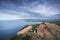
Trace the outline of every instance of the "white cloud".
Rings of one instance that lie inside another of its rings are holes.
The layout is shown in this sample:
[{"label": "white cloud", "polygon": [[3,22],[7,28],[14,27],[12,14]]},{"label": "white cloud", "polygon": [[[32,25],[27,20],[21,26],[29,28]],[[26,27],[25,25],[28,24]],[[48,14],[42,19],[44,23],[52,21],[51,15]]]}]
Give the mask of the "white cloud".
[{"label": "white cloud", "polygon": [[23,8],[25,9],[35,13],[41,14],[46,16],[50,16],[54,15],[59,14],[60,11],[54,7],[58,5],[53,6],[55,5],[52,6],[47,4],[49,3],[47,2],[43,3],[45,4],[39,4],[35,6],[32,8],[27,9],[29,8],[27,7]]},{"label": "white cloud", "polygon": [[48,7],[43,5],[39,5],[35,7],[32,9],[28,9],[33,12],[34,12],[47,16],[55,15],[58,14],[58,10],[57,12],[53,7]]},{"label": "white cloud", "polygon": [[22,18],[21,18],[15,15],[7,14],[0,14],[0,20],[13,20],[24,19]]},{"label": "white cloud", "polygon": [[45,6],[40,5],[36,6],[33,10],[33,11],[41,14],[44,15],[48,16],[57,14],[57,12],[52,8]]}]

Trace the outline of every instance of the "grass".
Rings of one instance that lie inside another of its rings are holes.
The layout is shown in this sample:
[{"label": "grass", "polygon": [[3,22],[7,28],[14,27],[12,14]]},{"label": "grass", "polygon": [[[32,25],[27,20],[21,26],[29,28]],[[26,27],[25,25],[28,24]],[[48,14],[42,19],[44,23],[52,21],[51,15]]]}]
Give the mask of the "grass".
[{"label": "grass", "polygon": [[[24,37],[23,38],[20,34],[20,36],[15,35],[11,37],[6,40],[30,40],[30,36],[28,35],[27,35]],[[30,26],[34,27],[32,28],[33,32],[35,28],[39,26],[39,24],[35,24]],[[23,27],[20,31],[25,28],[29,26],[29,25],[27,25]],[[22,38],[21,39],[21,37],[22,37]]]},{"label": "grass", "polygon": [[[21,38],[21,36],[14,35],[13,37],[8,38],[8,40],[27,40],[30,39],[30,36],[27,35],[27,36]],[[60,21],[53,21],[53,20],[42,20],[40,22],[48,22],[48,23],[54,23],[54,24],[60,25]],[[32,28],[33,32],[35,28],[37,28],[39,26],[39,24],[33,24],[33,25],[31,25],[33,28]],[[29,26],[29,25],[24,26],[22,29],[20,29],[20,32],[21,30]],[[20,39],[21,38],[21,39]]]}]

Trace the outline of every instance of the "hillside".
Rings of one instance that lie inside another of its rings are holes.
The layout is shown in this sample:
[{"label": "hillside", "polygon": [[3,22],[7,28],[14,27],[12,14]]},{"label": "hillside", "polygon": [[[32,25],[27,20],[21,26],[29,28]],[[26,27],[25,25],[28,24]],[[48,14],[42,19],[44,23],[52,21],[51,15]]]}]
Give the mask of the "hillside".
[{"label": "hillside", "polygon": [[[60,40],[60,26],[57,25],[52,23],[45,23],[47,24],[42,23],[44,24],[32,25],[31,24],[32,27],[33,28],[26,33],[22,35],[23,34],[19,35],[15,35],[14,37],[7,39],[10,40]],[[42,29],[41,29],[43,26],[44,31],[41,32]],[[24,29],[25,28],[21,29],[20,31]],[[27,28],[29,26],[25,27],[27,26],[24,27]]]}]

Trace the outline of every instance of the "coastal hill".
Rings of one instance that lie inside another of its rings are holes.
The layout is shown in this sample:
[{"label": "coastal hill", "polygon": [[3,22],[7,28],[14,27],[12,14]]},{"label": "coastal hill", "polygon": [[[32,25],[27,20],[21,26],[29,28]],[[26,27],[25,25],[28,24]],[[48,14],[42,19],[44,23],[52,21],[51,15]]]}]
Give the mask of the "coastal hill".
[{"label": "coastal hill", "polygon": [[39,24],[33,25],[28,26],[30,25],[23,27],[25,28],[23,28],[18,32],[17,33],[13,38],[7,39],[10,40],[60,40],[60,26],[57,25],[52,23],[43,23]]}]

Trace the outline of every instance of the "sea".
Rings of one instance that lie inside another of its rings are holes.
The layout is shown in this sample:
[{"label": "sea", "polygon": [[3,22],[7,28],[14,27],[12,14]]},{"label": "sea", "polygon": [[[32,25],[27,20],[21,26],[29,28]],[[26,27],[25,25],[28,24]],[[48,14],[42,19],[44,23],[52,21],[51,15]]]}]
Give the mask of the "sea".
[{"label": "sea", "polygon": [[23,20],[4,20],[0,21],[0,40],[7,40],[8,38],[13,36],[14,35],[22,28],[26,25],[36,24],[40,24],[42,22],[30,22]]}]

